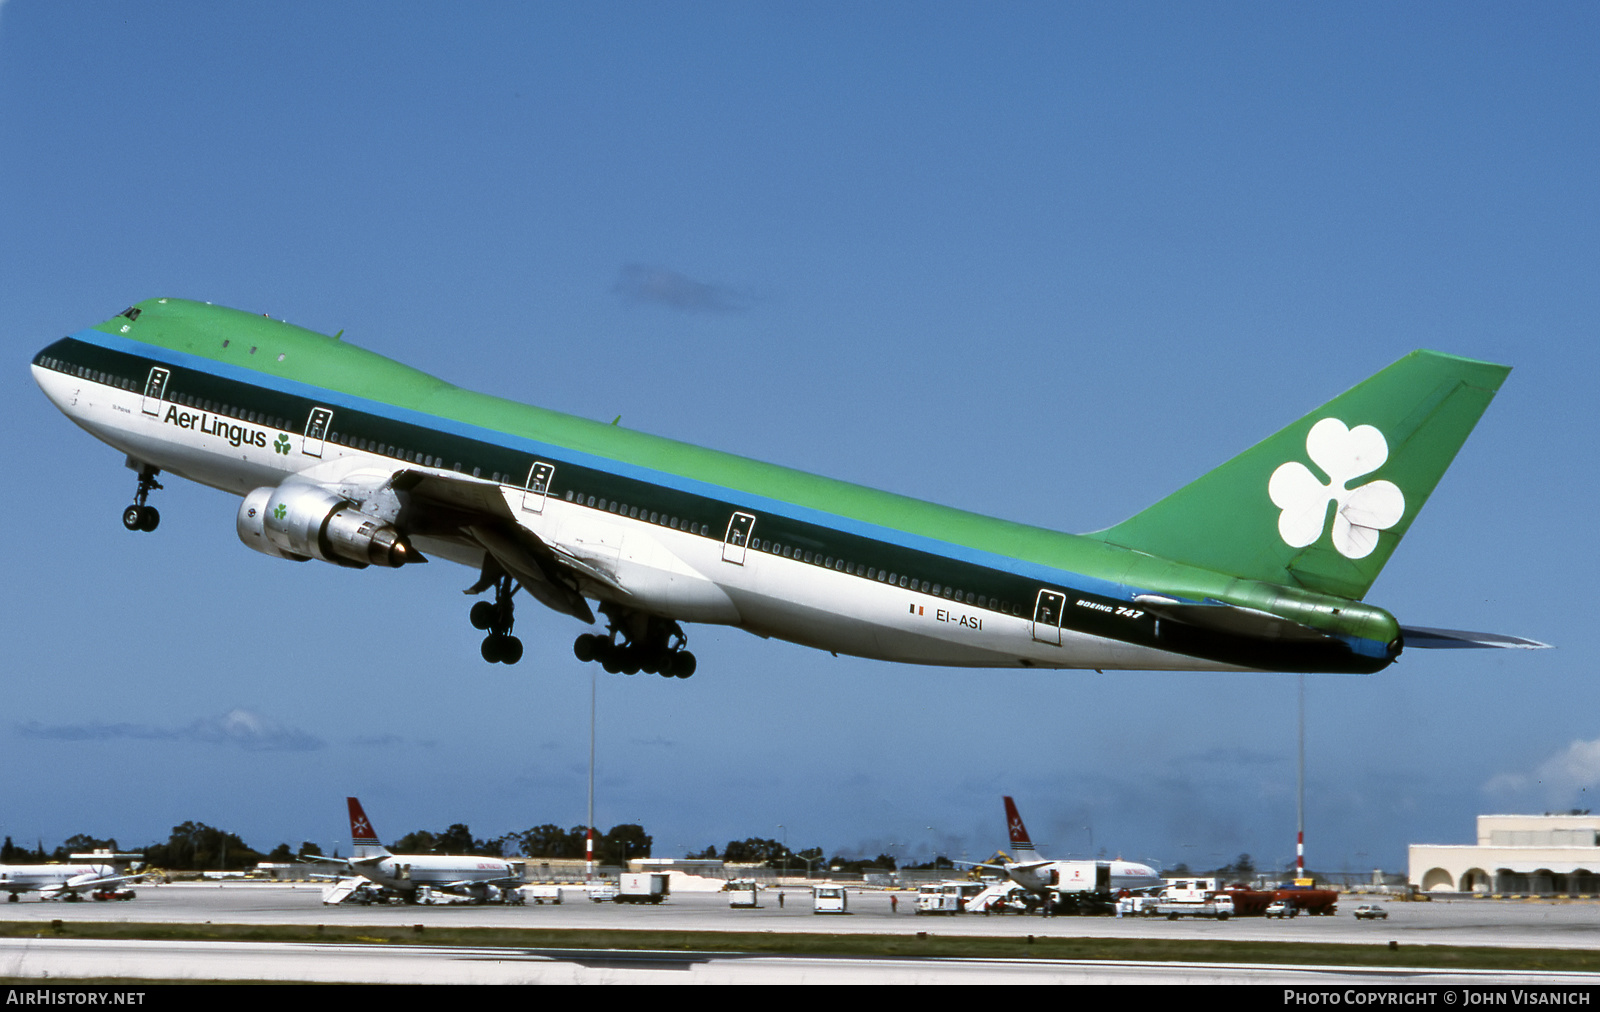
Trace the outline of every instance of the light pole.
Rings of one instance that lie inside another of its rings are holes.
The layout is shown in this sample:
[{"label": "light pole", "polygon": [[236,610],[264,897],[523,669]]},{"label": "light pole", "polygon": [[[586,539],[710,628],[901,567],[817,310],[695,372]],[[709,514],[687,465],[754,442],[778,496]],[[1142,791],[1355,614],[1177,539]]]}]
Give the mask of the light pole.
[{"label": "light pole", "polygon": [[591,714],[588,787],[588,810],[586,828],[586,854],[585,881],[592,882],[594,875],[594,795],[596,708],[596,673],[591,667]]}]

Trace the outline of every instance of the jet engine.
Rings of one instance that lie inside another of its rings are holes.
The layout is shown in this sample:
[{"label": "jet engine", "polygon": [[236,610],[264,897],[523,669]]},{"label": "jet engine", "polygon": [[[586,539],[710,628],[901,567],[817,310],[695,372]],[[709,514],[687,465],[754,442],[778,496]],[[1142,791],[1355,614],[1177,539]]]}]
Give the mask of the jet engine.
[{"label": "jet engine", "polygon": [[244,498],[237,515],[236,528],[241,541],[254,550],[274,557],[302,561],[313,558],[352,568],[363,568],[370,564],[393,567],[424,560],[390,523],[356,510],[350,501],[318,485],[293,484],[255,489]]}]

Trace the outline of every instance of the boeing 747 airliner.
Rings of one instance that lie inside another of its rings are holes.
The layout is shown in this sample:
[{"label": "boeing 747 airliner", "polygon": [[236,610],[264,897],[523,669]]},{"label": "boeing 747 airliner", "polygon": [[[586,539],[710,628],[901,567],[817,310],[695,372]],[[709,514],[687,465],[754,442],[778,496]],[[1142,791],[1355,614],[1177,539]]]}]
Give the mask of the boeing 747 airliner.
[{"label": "boeing 747 airliner", "polygon": [[1425,351],[1415,352],[1123,523],[1095,534],[1072,535],[985,517],[467,391],[339,339],[261,316],[185,300],[143,301],[103,323],[55,341],[34,357],[32,374],[48,398],[76,424],[126,455],[139,483],[122,521],[132,531],[154,531],[160,516],[147,501],[162,471],[242,496],[235,525],[246,546],[277,559],[398,568],[438,556],[480,572],[469,593],[493,592],[469,610],[488,662],[516,663],[524,649],[513,633],[515,590],[588,624],[603,616],[605,631],[578,636],[575,653],[615,671],[688,677],[697,666],[681,623],[725,624],[837,653],[924,665],[1376,673],[1408,647],[1542,647],[1515,637],[1403,626],[1388,612],[1362,600],[1510,370],[1506,367]]}]

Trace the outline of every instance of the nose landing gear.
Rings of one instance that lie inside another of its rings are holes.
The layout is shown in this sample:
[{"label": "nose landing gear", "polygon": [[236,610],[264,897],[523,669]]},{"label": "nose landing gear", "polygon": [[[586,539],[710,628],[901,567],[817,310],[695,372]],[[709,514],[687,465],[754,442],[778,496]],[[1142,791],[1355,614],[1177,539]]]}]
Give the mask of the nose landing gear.
[{"label": "nose landing gear", "polygon": [[512,664],[519,662],[523,655],[523,643],[510,633],[514,623],[512,598],[517,588],[509,575],[501,574],[493,583],[495,595],[493,602],[481,601],[475,603],[468,614],[473,627],[489,632],[482,644],[480,653],[486,662]]},{"label": "nose landing gear", "polygon": [[155,479],[161,470],[147,463],[138,467],[138,484],[135,496],[135,502],[123,511],[122,522],[127,530],[149,532],[156,530],[160,520],[159,512],[154,506],[145,505],[150,492],[164,487]]},{"label": "nose landing gear", "polygon": [[574,644],[574,655],[583,662],[598,661],[607,672],[632,675],[642,671],[668,677],[689,678],[696,670],[696,657],[686,649],[687,639],[678,623],[670,619],[627,612],[608,604],[602,604],[600,610],[608,620],[609,631],[606,635],[586,634],[578,637]]}]

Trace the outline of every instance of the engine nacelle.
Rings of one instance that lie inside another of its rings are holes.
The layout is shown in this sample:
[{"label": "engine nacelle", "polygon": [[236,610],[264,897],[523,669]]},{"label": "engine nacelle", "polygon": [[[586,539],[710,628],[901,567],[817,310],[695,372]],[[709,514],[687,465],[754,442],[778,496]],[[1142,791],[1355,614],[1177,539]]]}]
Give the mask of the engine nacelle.
[{"label": "engine nacelle", "polygon": [[236,526],[241,542],[266,555],[300,561],[312,558],[358,569],[371,564],[394,567],[422,559],[391,524],[356,510],[351,502],[317,485],[293,484],[282,486],[257,488],[246,496],[238,512]]}]

